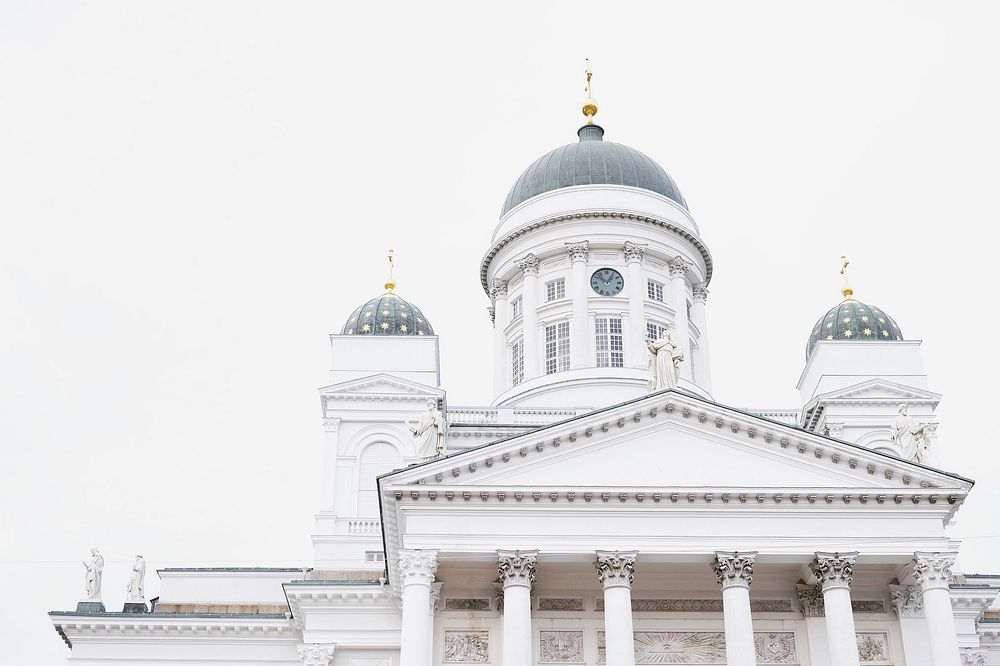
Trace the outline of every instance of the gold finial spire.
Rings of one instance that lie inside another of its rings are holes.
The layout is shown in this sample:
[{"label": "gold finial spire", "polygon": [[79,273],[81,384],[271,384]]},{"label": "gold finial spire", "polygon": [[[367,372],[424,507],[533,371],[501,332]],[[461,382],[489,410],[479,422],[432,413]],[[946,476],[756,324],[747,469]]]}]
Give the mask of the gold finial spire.
[{"label": "gold finial spire", "polygon": [[394,261],[394,252],[391,248],[388,253],[389,273],[389,277],[385,285],[387,293],[391,294],[396,284],[393,277]]},{"label": "gold finial spire", "polygon": [[841,266],[840,273],[843,277],[842,286],[841,290],[846,302],[847,301],[855,300],[852,298],[854,291],[849,280],[848,269],[849,261],[846,256],[841,256]]},{"label": "gold finial spire", "polygon": [[597,100],[592,97],[592,90],[591,81],[593,73],[589,66],[589,57],[587,60],[587,68],[585,72],[586,76],[586,85],[585,90],[587,94],[587,98],[582,105],[582,113],[588,118],[587,123],[589,125],[593,124],[593,117],[598,113],[598,105]]}]

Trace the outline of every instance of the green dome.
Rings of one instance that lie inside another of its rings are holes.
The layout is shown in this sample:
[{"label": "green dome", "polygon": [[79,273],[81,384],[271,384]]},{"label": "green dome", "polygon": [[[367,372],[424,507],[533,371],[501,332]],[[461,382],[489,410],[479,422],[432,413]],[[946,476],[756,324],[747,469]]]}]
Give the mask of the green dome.
[{"label": "green dome", "polygon": [[398,336],[415,335],[419,336],[434,335],[433,329],[419,308],[391,292],[388,292],[369,301],[355,310],[341,329],[341,335],[391,335]]},{"label": "green dome", "polygon": [[806,353],[807,360],[811,355],[817,342],[821,340],[840,341],[868,341],[891,342],[903,340],[902,332],[894,320],[881,309],[852,299],[848,299],[830,309],[815,325],[808,341]]}]

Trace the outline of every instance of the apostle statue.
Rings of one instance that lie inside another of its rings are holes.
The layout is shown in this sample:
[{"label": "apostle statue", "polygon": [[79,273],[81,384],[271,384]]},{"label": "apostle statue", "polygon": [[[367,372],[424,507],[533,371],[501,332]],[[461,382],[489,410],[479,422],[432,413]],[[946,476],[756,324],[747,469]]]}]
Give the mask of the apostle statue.
[{"label": "apostle statue", "polygon": [[915,425],[908,415],[908,408],[907,404],[901,404],[896,417],[890,428],[892,439],[897,446],[902,457],[912,458],[919,462],[923,462],[927,447],[925,435],[925,429],[923,425]]},{"label": "apostle statue", "polygon": [[443,413],[438,409],[437,400],[432,398],[427,400],[427,411],[422,414],[416,427],[410,429],[412,435],[417,441],[418,456],[425,460],[439,457],[444,453],[444,431],[445,423]]},{"label": "apostle statue", "polygon": [[86,599],[89,601],[101,601],[101,590],[102,574],[105,562],[103,557],[98,548],[95,547],[90,549],[91,557],[90,561],[83,562],[86,571],[85,578],[85,583]]},{"label": "apostle statue", "polygon": [[137,554],[136,559],[132,567],[129,582],[127,586],[127,602],[134,603],[144,603],[144,578],[146,570],[146,564],[141,554]]},{"label": "apostle statue", "polygon": [[673,327],[667,327],[657,340],[647,339],[647,346],[651,356],[650,363],[651,377],[649,383],[649,392],[678,387],[679,365],[685,358],[680,348],[672,339]]}]

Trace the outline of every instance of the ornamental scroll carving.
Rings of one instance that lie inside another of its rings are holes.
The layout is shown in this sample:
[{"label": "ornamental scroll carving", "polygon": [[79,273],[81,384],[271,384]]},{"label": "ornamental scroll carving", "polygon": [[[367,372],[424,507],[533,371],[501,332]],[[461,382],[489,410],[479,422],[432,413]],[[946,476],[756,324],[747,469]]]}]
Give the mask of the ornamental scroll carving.
[{"label": "ornamental scroll carving", "polygon": [[325,644],[302,644],[297,647],[298,658],[303,666],[328,666],[331,662],[335,649],[335,645]]},{"label": "ornamental scroll carving", "polygon": [[637,551],[622,552],[618,551],[597,551],[597,558],[595,562],[595,566],[599,580],[605,588],[612,587],[630,587],[634,579],[634,568],[637,555]]},{"label": "ornamental scroll carving", "polygon": [[540,598],[538,608],[541,611],[583,611],[583,598]]},{"label": "ornamental scroll carving", "polygon": [[399,550],[398,567],[403,585],[414,583],[420,583],[430,585],[434,578],[438,564],[436,551],[406,550]]},{"label": "ornamental scroll carving", "polygon": [[918,586],[900,585],[890,585],[889,587],[891,600],[894,606],[892,611],[900,617],[923,617],[923,603],[922,592]]},{"label": "ornamental scroll carving", "polygon": [[539,261],[535,255],[528,253],[523,259],[518,262],[518,266],[525,275],[538,275]]},{"label": "ornamental scroll carving", "polygon": [[[724,608],[722,599],[631,599],[631,605],[633,612],[723,612]],[[786,599],[751,599],[751,612],[792,612],[793,608],[791,600]],[[604,611],[604,600],[599,598],[596,604],[596,611]]]},{"label": "ornamental scroll carving", "polygon": [[446,630],[444,634],[443,651],[443,663],[487,663],[489,659],[489,631],[452,631]]},{"label": "ornamental scroll carving", "polygon": [[474,611],[482,611],[490,609],[490,602],[488,598],[447,598],[445,601],[445,610]]},{"label": "ornamental scroll carving", "polygon": [[625,261],[627,264],[635,262],[642,262],[646,246],[629,241],[626,241],[623,248]]},{"label": "ornamental scroll carving", "polygon": [[840,587],[849,588],[853,579],[853,569],[858,553],[854,552],[846,553],[832,552],[817,552],[810,568],[813,573],[820,581],[823,590],[831,589]]},{"label": "ornamental scroll carving", "polygon": [[858,654],[861,664],[887,664],[891,663],[888,643],[888,637],[886,633],[860,632],[856,634],[856,638],[858,649]]},{"label": "ornamental scroll carving", "polygon": [[582,631],[539,631],[539,663],[584,663],[584,635]]},{"label": "ornamental scroll carving", "polygon": [[957,553],[925,552],[916,552],[913,562],[913,573],[914,577],[923,590],[936,589],[948,589],[952,576],[952,567],[955,561]]},{"label": "ornamental scroll carving", "polygon": [[517,550],[511,551],[498,550],[498,569],[500,577],[500,581],[504,587],[511,585],[518,585],[530,587],[534,581],[538,550],[524,551]]},{"label": "ornamental scroll carving", "polygon": [[750,587],[752,580],[752,571],[757,552],[733,552],[715,552],[716,556],[712,563],[712,567],[719,583],[723,589],[733,586],[741,586]]},{"label": "ornamental scroll carving", "polygon": [[571,261],[582,261],[586,262],[589,258],[589,241],[584,241],[565,244]]}]

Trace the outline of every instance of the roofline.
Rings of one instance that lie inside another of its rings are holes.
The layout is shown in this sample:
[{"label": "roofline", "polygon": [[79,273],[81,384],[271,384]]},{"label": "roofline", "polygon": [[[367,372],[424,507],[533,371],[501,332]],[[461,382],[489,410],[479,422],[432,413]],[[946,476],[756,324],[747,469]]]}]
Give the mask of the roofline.
[{"label": "roofline", "polygon": [[249,619],[287,619],[287,614],[283,613],[200,613],[166,612],[131,613],[121,612],[111,612],[95,613],[71,611],[49,611],[47,616],[54,617],[126,618],[140,620],[147,618],[165,618],[218,619],[234,618]]},{"label": "roofline", "polygon": [[196,572],[205,573],[293,573],[304,572],[313,570],[313,567],[166,567],[155,570],[157,574],[166,573],[192,573]]},{"label": "roofline", "polygon": [[975,481],[957,474],[912,461],[907,460],[849,442],[804,429],[800,427],[709,400],[698,395],[679,389],[665,389],[619,403],[574,416],[545,425],[525,433],[521,433],[451,454],[388,472],[375,478],[378,485],[383,479],[458,456],[463,455],[522,437],[539,433],[587,417],[587,418],[643,401],[653,396],[664,396],[672,393],[681,397],[693,399],[698,402],[731,411],[739,414],[803,433],[809,436],[835,442],[868,454],[872,454],[894,462],[911,465],[974,485]]}]

